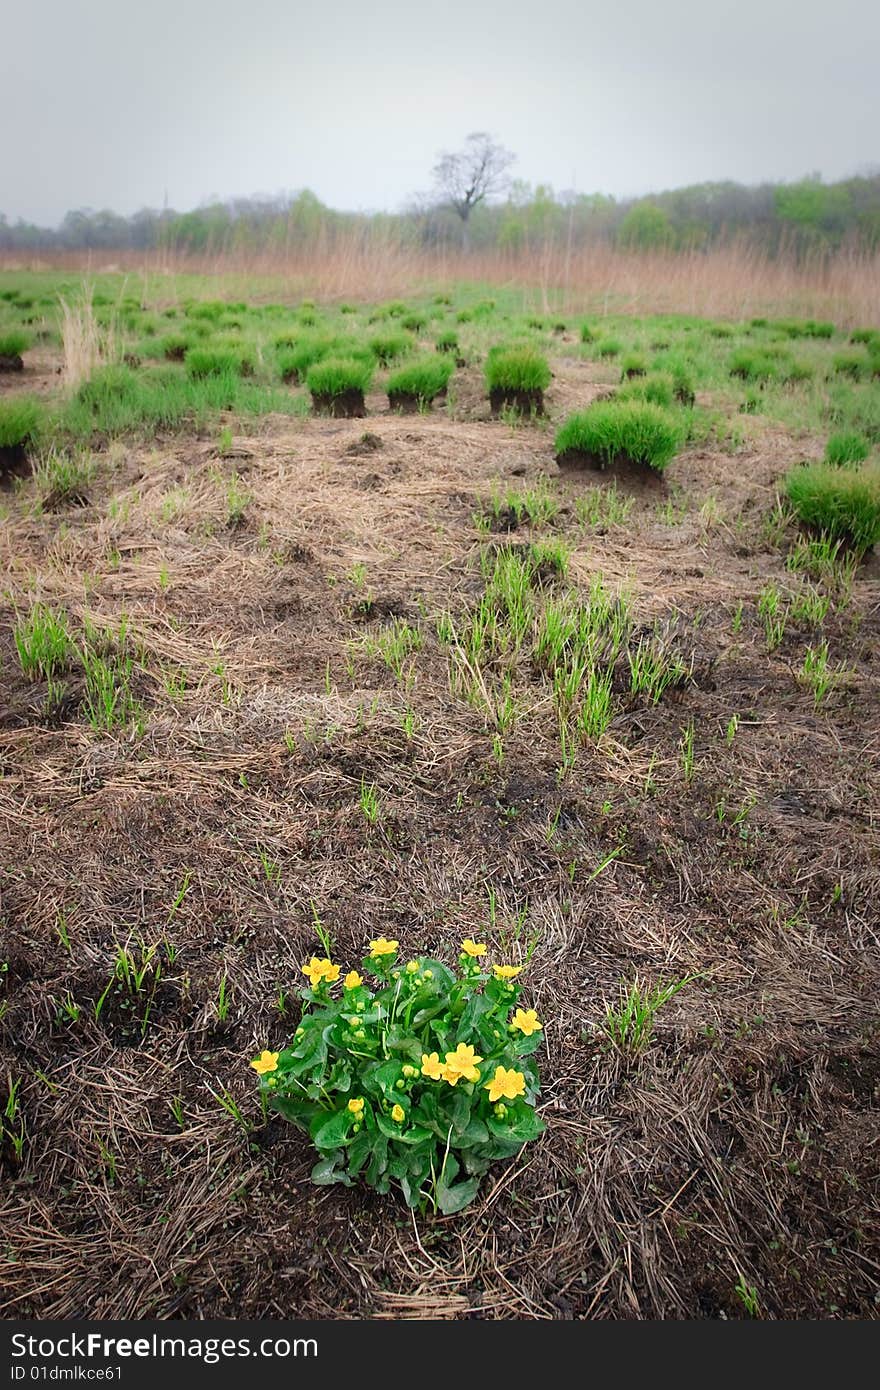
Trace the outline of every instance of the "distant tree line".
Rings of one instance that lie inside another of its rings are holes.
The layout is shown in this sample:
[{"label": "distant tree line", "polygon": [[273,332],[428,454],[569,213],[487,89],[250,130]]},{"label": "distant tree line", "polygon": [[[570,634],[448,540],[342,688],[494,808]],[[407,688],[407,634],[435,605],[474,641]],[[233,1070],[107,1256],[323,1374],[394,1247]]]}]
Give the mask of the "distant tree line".
[{"label": "distant tree line", "polygon": [[[811,254],[853,243],[874,251],[880,247],[880,170],[830,184],[815,175],[794,183],[745,186],[732,182],[707,183],[620,201],[602,194],[556,193],[548,186],[511,181],[503,198],[467,204],[466,246],[474,252],[526,253],[549,243],[576,246],[602,241],[633,249],[700,250],[734,238],[745,238],[772,254]],[[462,247],[462,207],[434,196],[417,197],[403,213],[342,213],[324,206],[313,193],[305,189],[295,194],[211,202],[189,212],[143,209],[126,218],[108,210],[79,209],[68,213],[56,229],[0,218],[0,251],[162,250],[202,256],[235,253],[294,253],[300,248],[362,235],[365,240],[387,237],[412,248],[455,249]]]}]

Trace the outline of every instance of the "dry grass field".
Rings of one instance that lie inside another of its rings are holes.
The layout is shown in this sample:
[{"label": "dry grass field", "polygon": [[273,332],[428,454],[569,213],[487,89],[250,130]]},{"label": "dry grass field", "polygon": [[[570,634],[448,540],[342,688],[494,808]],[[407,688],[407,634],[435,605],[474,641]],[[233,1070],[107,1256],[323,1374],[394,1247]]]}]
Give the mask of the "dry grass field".
[{"label": "dry grass field", "polygon": [[[860,319],[845,276],[807,293],[769,280],[749,289],[681,269],[676,284],[647,266],[631,281],[610,264],[589,268],[551,308],[509,285],[491,306],[465,287],[422,302],[413,351],[450,324],[461,340],[447,399],[411,416],[390,411],[377,374],[361,420],[312,416],[305,387],[278,381],[261,281],[223,283],[225,334],[250,343],[269,408],[202,409],[182,420],[84,425],[64,387],[57,293],[74,294],[77,276],[0,275],[7,313],[35,337],[21,372],[0,377],[0,403],[27,394],[47,413],[39,446],[0,492],[0,1117],[0,1305],[8,1318],[863,1318],[876,1316],[880,1287],[877,1217],[880,591],[877,555],[810,544],[785,502],[784,475],[822,452],[833,429],[860,430],[877,457],[880,382],[832,364]],[[316,911],[342,961],[357,963],[370,937],[393,936],[407,953],[451,951],[473,934],[527,966],[529,999],[545,1021],[539,1107],[547,1132],[488,1175],[475,1203],[454,1217],[410,1213],[395,1193],[310,1184],[314,1156],[306,1135],[261,1111],[249,1059],[288,1040],[298,1022],[300,965],[315,949]],[[695,404],[674,409],[681,445],[663,473],[559,468],[553,434],[565,418],[620,390],[620,357],[593,350],[608,337],[647,356],[684,352],[694,372]],[[597,604],[604,596],[626,608],[626,640],[608,671],[610,719],[596,736],[571,737],[535,640],[549,604]],[[177,381],[146,355],[164,313],[174,332],[207,294],[144,279],[143,306],[124,319],[132,282],[98,278],[99,319],[132,364],[112,389],[134,401],[133,381]],[[483,374],[489,346],[525,336],[552,365],[544,418],[491,417]],[[511,559],[531,564],[526,637],[476,654],[463,637],[494,573]],[[304,311],[277,285],[273,325],[370,335],[369,308],[344,278],[349,314],[324,299],[330,272]],[[616,1040],[609,1019],[629,985],[679,984],[642,1048]],[[15,639],[33,611],[62,615],[71,646],[52,677],[24,668]],[[803,372],[757,386],[729,373],[731,354],[759,341]],[[742,321],[771,303],[836,319],[831,341]],[[604,279],[613,301],[583,342],[578,315]],[[640,651],[670,675],[663,688],[640,687],[632,672]],[[122,952],[141,984],[118,971]]]}]

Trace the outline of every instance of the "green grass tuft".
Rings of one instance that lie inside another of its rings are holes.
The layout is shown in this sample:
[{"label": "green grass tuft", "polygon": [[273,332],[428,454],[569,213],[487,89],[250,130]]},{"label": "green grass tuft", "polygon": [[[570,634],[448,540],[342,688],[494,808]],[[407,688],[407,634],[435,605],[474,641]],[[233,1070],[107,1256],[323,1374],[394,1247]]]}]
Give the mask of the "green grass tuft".
[{"label": "green grass tuft", "polygon": [[369,349],[377,361],[383,366],[387,366],[390,362],[398,360],[414,350],[415,345],[413,339],[410,335],[402,333],[387,333],[375,335],[369,339],[368,344]]},{"label": "green grass tuft", "polygon": [[373,372],[370,364],[360,359],[333,357],[317,362],[309,368],[306,381],[309,391],[314,395],[330,397],[340,396],[350,391],[366,392],[370,387]]},{"label": "green grass tuft", "polygon": [[0,357],[6,357],[13,358],[21,356],[31,345],[30,336],[24,330],[15,329],[0,333]]},{"label": "green grass tuft", "polygon": [[278,350],[277,363],[280,378],[285,381],[304,381],[310,368],[330,355],[334,349],[334,340],[328,337],[303,336],[291,346]]},{"label": "green grass tuft", "polygon": [[489,391],[532,392],[542,391],[549,386],[552,373],[545,357],[528,347],[502,348],[491,349],[484,370]]},{"label": "green grass tuft", "polygon": [[33,442],[39,433],[43,416],[40,403],[31,398],[15,396],[6,400],[0,400],[0,448],[24,447]]},{"label": "green grass tuft", "polygon": [[787,496],[802,523],[834,540],[842,540],[860,554],[870,549],[880,538],[880,467],[855,468],[824,463],[814,463],[795,468],[787,474],[784,483]]},{"label": "green grass tuft", "polygon": [[868,443],[861,435],[854,433],[837,433],[829,437],[825,451],[825,462],[839,467],[863,462],[869,456],[870,448]]},{"label": "green grass tuft", "polygon": [[72,647],[64,615],[55,613],[45,605],[37,603],[28,614],[17,620],[13,635],[22,671],[27,679],[34,681],[40,678],[48,680],[57,672],[66,667],[70,658]]},{"label": "green grass tuft", "polygon": [[249,348],[242,346],[205,346],[191,347],[186,353],[184,361],[188,375],[192,378],[197,379],[212,376],[248,376],[253,375],[255,367],[254,353]]},{"label": "green grass tuft", "polygon": [[675,418],[659,406],[647,401],[618,399],[593,404],[588,410],[570,416],[557,433],[555,443],[557,457],[570,453],[579,453],[594,457],[604,466],[612,465],[619,458],[649,466],[661,473],[674,456],[679,446],[681,429]]},{"label": "green grass tuft", "polygon": [[431,356],[405,365],[391,374],[386,387],[390,402],[394,405],[394,397],[415,397],[421,404],[428,404],[441,392],[446,389],[454,369],[453,363],[443,357]]},{"label": "green grass tuft", "polygon": [[779,354],[769,350],[742,348],[733,353],[729,362],[730,375],[752,383],[773,381],[781,376],[781,360]]},{"label": "green grass tuft", "polygon": [[621,380],[623,381],[646,376],[648,371],[648,364],[643,354],[636,352],[631,352],[624,355],[621,360]]}]

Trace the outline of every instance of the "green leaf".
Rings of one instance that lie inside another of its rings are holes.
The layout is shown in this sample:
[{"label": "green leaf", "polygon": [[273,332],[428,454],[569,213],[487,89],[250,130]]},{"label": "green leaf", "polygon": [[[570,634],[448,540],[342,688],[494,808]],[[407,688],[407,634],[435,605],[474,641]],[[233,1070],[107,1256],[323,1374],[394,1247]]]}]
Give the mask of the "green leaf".
[{"label": "green leaf", "polygon": [[[387,1152],[388,1142],[385,1136],[377,1133],[375,1137],[369,1166],[365,1175],[367,1183],[376,1187],[381,1176],[385,1171],[387,1163]],[[384,1187],[379,1187],[380,1191],[388,1191],[387,1180]]]},{"label": "green leaf", "polygon": [[354,1177],[360,1172],[372,1151],[374,1139],[374,1133],[365,1127],[354,1136],[347,1147],[348,1165],[348,1173]]},{"label": "green leaf", "polygon": [[364,1087],[374,1094],[396,1099],[396,1091],[395,1084],[402,1074],[402,1064],[398,1061],[393,1059],[367,1069],[363,1075]]},{"label": "green leaf", "polygon": [[461,1135],[461,1146],[485,1143],[489,1138],[489,1132],[485,1123],[477,1115],[472,1115],[466,1128]]},{"label": "green leaf", "polygon": [[301,1099],[294,1097],[281,1096],[276,1093],[271,1094],[269,1104],[271,1108],[304,1130],[308,1130],[315,1117],[327,1113],[304,1097]]},{"label": "green leaf", "polygon": [[478,1025],[480,1020],[488,1013],[494,1009],[493,1003],[482,994],[475,994],[469,1000],[460,1018],[458,1029],[459,1039],[466,1041]]},{"label": "green leaf", "polygon": [[500,1121],[494,1116],[489,1116],[487,1122],[490,1133],[499,1139],[520,1143],[528,1142],[538,1137],[546,1127],[540,1117],[528,1107],[524,1107],[521,1111]]},{"label": "green leaf", "polygon": [[346,1108],[336,1112],[315,1128],[312,1134],[313,1141],[319,1149],[336,1148],[345,1141],[354,1118]]},{"label": "green leaf", "polygon": [[474,1098],[465,1091],[456,1088],[455,1097],[452,1112],[452,1122],[455,1133],[461,1135],[467,1127],[469,1122]]},{"label": "green leaf", "polygon": [[437,1200],[441,1211],[446,1215],[454,1214],[460,1211],[476,1198],[479,1187],[480,1178],[476,1176],[448,1187],[445,1182],[437,1184]]},{"label": "green leaf", "polygon": [[328,1185],[338,1183],[351,1187],[351,1180],[346,1172],[337,1166],[344,1154],[340,1149],[335,1151],[321,1158],[312,1169],[311,1176],[312,1181],[318,1185]]}]

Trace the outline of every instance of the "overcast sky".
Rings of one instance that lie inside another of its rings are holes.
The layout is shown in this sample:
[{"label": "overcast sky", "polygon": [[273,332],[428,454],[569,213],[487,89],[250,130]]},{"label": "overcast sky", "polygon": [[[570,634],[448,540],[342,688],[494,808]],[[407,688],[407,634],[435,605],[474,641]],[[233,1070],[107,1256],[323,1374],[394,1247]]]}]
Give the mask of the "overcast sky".
[{"label": "overcast sky", "polygon": [[519,156],[514,174],[533,183],[626,195],[724,177],[751,183],[820,171],[829,180],[880,162],[880,3],[876,0],[488,0],[445,0],[429,6],[404,0],[110,0],[1,0],[0,79],[5,115],[0,151],[0,212],[52,225],[71,207],[109,207],[127,214],[142,206],[190,208],[209,198],[310,188],[328,205],[348,209],[400,208],[411,194],[430,187],[430,171],[439,150],[456,147],[473,130],[488,130]]}]

